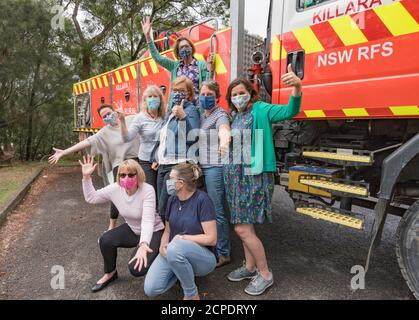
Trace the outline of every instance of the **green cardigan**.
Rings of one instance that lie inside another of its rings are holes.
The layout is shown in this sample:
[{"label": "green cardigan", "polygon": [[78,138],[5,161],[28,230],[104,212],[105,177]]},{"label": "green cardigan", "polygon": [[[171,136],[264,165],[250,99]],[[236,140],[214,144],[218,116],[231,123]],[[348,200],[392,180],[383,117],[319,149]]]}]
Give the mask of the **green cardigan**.
[{"label": "green cardigan", "polygon": [[[272,133],[272,124],[295,117],[300,111],[302,97],[295,97],[291,95],[288,105],[274,105],[259,101],[253,104],[252,110],[251,112],[253,117],[252,138],[251,154],[252,158],[251,167],[251,175],[257,175],[266,172],[276,172],[276,158]],[[264,130],[262,131],[255,131],[257,130]]]},{"label": "green cardigan", "polygon": [[[157,63],[167,70],[171,73],[170,80],[170,85],[168,89],[169,95],[168,108],[170,113],[172,106],[170,91],[171,84],[177,77],[177,70],[181,62],[181,61],[172,60],[162,56],[157,49],[155,43],[152,41],[148,43],[151,56],[155,61]],[[207,70],[207,63],[204,61],[198,61],[199,71],[199,84],[200,88],[204,81],[208,80],[209,73]]]}]

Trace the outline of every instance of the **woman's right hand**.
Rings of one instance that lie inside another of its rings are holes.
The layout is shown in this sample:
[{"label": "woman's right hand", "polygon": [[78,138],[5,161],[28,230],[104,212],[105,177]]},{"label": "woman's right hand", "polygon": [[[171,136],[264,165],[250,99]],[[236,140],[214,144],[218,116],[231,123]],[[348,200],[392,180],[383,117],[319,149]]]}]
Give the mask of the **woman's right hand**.
[{"label": "woman's right hand", "polygon": [[152,25],[151,18],[150,16],[146,16],[142,21],[142,26],[143,32],[146,38],[147,42],[149,42],[151,38],[151,33]]},{"label": "woman's right hand", "polygon": [[166,257],[167,253],[167,248],[168,244],[162,244],[159,249],[159,252],[161,256]]},{"label": "woman's right hand", "polygon": [[51,164],[55,164],[59,161],[62,156],[64,156],[64,150],[59,149],[55,148],[52,149],[55,151],[54,155],[50,156],[49,159],[49,163]]},{"label": "woman's right hand", "polygon": [[79,162],[82,168],[82,172],[83,178],[90,178],[92,174],[96,168],[97,167],[97,163],[94,163],[94,157],[92,157],[89,155],[85,156],[83,156],[83,161],[82,163],[79,159]]}]

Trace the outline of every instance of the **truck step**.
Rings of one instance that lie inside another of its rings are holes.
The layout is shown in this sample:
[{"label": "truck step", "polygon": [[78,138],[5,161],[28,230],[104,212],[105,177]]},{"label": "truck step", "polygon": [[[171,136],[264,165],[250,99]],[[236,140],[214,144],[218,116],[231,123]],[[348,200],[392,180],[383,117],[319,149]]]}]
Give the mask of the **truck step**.
[{"label": "truck step", "polygon": [[350,181],[343,179],[322,176],[316,175],[299,175],[299,183],[327,191],[337,196],[345,196],[343,197],[353,196],[368,197],[369,193],[369,184],[360,182]]},{"label": "truck step", "polygon": [[336,208],[324,206],[319,204],[303,203],[298,203],[296,206],[296,212],[305,215],[309,216],[313,218],[323,220],[348,227],[360,230],[364,229],[364,220],[352,216],[352,212]]},{"label": "truck step", "polygon": [[302,153],[303,157],[310,158],[322,161],[327,163],[331,163],[339,165],[356,166],[371,166],[374,161],[373,157],[373,153],[368,151],[362,150],[352,150],[333,148],[304,147]]}]

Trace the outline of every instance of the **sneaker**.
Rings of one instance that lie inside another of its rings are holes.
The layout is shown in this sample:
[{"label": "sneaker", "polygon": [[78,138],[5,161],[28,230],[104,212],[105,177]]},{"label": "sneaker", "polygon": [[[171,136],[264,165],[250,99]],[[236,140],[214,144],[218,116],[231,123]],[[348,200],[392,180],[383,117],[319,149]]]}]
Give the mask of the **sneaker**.
[{"label": "sneaker", "polygon": [[255,296],[263,294],[269,287],[273,285],[274,281],[273,280],[273,274],[270,280],[266,280],[260,273],[258,273],[244,290],[247,294]]},{"label": "sneaker", "polygon": [[254,278],[257,274],[257,271],[251,272],[246,269],[245,265],[242,266],[233,271],[227,276],[228,280],[235,282],[241,281],[246,279],[250,279]]}]

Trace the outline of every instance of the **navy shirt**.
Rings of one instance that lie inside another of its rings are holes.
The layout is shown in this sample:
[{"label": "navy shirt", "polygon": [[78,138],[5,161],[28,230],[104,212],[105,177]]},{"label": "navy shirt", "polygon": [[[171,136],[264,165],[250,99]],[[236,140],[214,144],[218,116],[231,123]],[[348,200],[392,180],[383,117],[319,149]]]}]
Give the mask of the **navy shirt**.
[{"label": "navy shirt", "polygon": [[[207,193],[200,191],[196,191],[187,201],[180,201],[177,196],[171,196],[168,200],[166,211],[166,221],[168,221],[170,228],[170,235],[169,242],[177,235],[194,235],[205,234],[201,223],[204,222],[216,220],[216,215],[215,208]],[[210,247],[208,248],[211,250],[214,248]]]}]

